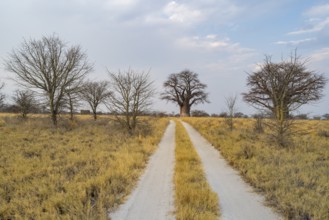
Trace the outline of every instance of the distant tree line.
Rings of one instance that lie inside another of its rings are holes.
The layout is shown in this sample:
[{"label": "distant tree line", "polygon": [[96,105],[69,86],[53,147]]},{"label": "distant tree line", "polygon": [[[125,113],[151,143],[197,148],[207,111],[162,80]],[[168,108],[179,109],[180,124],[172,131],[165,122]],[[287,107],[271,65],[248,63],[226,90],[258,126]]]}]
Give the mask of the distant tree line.
[{"label": "distant tree line", "polygon": [[4,96],[1,91],[5,84],[0,83],[0,106],[2,110],[14,112],[20,112],[23,118],[27,117],[28,113],[44,112],[48,112],[51,116],[52,123],[57,127],[58,119],[58,114],[64,111],[69,111],[71,120],[74,120],[74,114],[83,101],[87,103],[92,110],[94,120],[97,120],[97,109],[101,103],[103,104],[116,115],[116,119],[132,134],[136,128],[137,122],[137,117],[141,115],[148,110],[153,94],[153,83],[150,79],[150,75],[143,72],[140,73],[130,69],[127,71],[114,73],[108,72],[110,81],[94,82],[86,80],[86,76],[93,70],[93,66],[87,61],[87,56],[79,46],[69,46],[58,37],[54,35],[47,37],[43,37],[39,40],[25,40],[18,49],[14,49],[5,62],[5,66],[8,71],[14,73],[14,80],[21,86],[22,90],[17,90],[12,98],[14,104],[6,106],[4,104]]},{"label": "distant tree line", "polygon": [[[52,35],[38,40],[33,39],[24,41],[19,47],[11,52],[5,61],[6,70],[13,73],[13,79],[22,87],[11,97],[13,105],[5,104],[5,97],[2,92],[5,83],[0,82],[0,111],[20,112],[24,119],[30,113],[49,113],[53,124],[57,126],[58,114],[64,111],[69,112],[71,121],[82,103],[87,103],[91,110],[94,120],[97,120],[100,105],[106,106],[109,112],[116,116],[116,120],[131,133],[135,130],[139,116],[147,114],[163,115],[167,113],[150,113],[149,109],[155,92],[149,72],[139,72],[131,69],[115,72],[108,71],[108,81],[93,81],[87,80],[87,75],[93,71],[93,65],[88,62],[87,55],[82,50],[80,46],[69,46],[56,35]],[[266,55],[263,63],[257,71],[248,74],[247,83],[248,91],[242,94],[243,100],[262,112],[261,117],[269,117],[273,119],[271,125],[277,141],[283,145],[288,138],[291,131],[293,119],[309,119],[306,114],[293,115],[293,113],[303,105],[319,100],[327,81],[323,74],[318,74],[306,68],[307,60],[302,60],[295,51],[288,60],[283,60],[279,62],[273,62],[270,56]],[[184,117],[188,116],[201,117],[224,117],[230,130],[234,129],[234,118],[244,118],[248,116],[237,110],[237,96],[230,96],[225,98],[226,111],[219,114],[210,115],[202,110],[192,110],[193,106],[209,102],[206,84],[201,82],[197,73],[186,69],[180,72],[170,74],[163,84],[164,89],[161,95],[161,99],[177,104],[179,108],[179,116]],[[329,120],[329,113],[321,117]],[[255,118],[261,118],[258,114]]]}]

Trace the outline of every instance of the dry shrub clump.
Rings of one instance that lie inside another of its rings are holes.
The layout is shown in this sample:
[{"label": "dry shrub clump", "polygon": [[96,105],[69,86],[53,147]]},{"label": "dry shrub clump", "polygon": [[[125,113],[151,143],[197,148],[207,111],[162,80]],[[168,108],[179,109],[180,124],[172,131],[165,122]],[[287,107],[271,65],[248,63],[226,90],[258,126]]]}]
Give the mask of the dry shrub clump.
[{"label": "dry shrub clump", "polygon": [[163,133],[168,121],[164,119],[142,119],[148,121],[149,128],[146,133],[143,127],[138,128],[138,135],[129,136],[118,126],[105,118],[101,118],[96,123],[91,119],[78,119],[72,122],[61,120],[57,129],[50,124],[48,119],[33,117],[26,121],[11,123],[14,119],[1,119],[0,134],[0,219],[107,219],[108,212],[122,202],[125,197],[136,183],[149,157],[155,149]]},{"label": "dry shrub clump", "polygon": [[281,148],[274,144],[270,145],[267,140],[267,135],[255,132],[252,128],[254,123],[252,119],[240,119],[244,122],[232,132],[228,132],[223,126],[222,119],[212,119],[193,118],[184,120],[191,124],[217,148],[218,148],[231,165],[238,169],[245,179],[257,189],[265,193],[268,204],[275,207],[288,219],[329,219],[329,145],[328,138],[323,135],[318,134],[318,130],[329,130],[329,123],[326,121],[302,121],[298,122],[298,129],[309,131],[303,133],[299,132],[293,138],[294,146],[286,148]]},{"label": "dry shrub clump", "polygon": [[174,181],[175,183],[175,195],[176,217],[179,220],[201,219],[203,220],[218,219],[219,213],[219,203],[217,194],[211,190],[206,180],[200,159],[191,143],[187,133],[181,123],[178,121],[176,128],[176,148],[175,150],[176,160]]}]

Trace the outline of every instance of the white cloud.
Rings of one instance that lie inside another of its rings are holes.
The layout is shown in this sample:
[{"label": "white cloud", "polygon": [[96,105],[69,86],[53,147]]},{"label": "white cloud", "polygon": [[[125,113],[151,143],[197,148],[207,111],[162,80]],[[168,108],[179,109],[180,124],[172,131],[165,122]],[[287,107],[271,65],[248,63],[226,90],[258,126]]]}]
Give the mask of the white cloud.
[{"label": "white cloud", "polygon": [[323,48],[321,49],[316,51],[310,56],[311,58],[311,62],[318,62],[326,60],[326,61],[329,60],[329,48]]},{"label": "white cloud", "polygon": [[191,50],[195,50],[199,53],[206,52],[204,53],[213,54],[213,57],[221,57],[220,61],[215,61],[215,63],[207,64],[210,67],[215,65],[217,69],[220,66],[225,66],[226,69],[229,65],[236,66],[241,64],[247,59],[255,55],[255,51],[252,49],[241,47],[239,43],[233,42],[228,38],[220,38],[215,35],[207,35],[204,37],[197,36],[191,37],[186,37],[180,38],[176,41],[176,45],[181,48]]},{"label": "white cloud", "polygon": [[250,72],[255,72],[260,71],[263,65],[264,64],[259,62],[257,63],[256,63],[248,65],[248,67],[250,70]]},{"label": "white cloud", "polygon": [[157,11],[146,15],[145,18],[145,22],[148,24],[160,25],[171,24],[175,24],[184,26],[188,26],[196,24],[204,20],[204,16],[200,9],[196,9],[186,4],[177,3],[176,1],[172,1],[162,7],[160,11]]},{"label": "white cloud", "polygon": [[319,17],[329,15],[329,4],[325,4],[323,5],[319,5],[311,7],[311,8],[304,13],[306,16],[311,17]]},{"label": "white cloud", "polygon": [[315,24],[311,24],[311,27],[302,29],[296,31],[290,32],[287,34],[292,35],[306,34],[309,33],[318,32],[323,30],[328,27],[329,27],[329,17],[328,17],[323,20],[321,20],[317,19],[312,21],[320,21],[318,22],[313,23]]},{"label": "white cloud", "polygon": [[190,23],[199,22],[201,19],[202,21],[202,15],[201,11],[191,8],[186,5],[177,3],[176,1],[172,1],[166,5],[163,11],[169,20],[175,23]]},{"label": "white cloud", "polygon": [[243,8],[228,0],[208,0],[200,1],[196,0],[188,1],[187,0],[177,1],[173,0],[168,2],[161,7],[154,10],[145,14],[144,19],[147,24],[156,25],[164,25],[173,24],[185,27],[198,28],[200,24],[207,24],[207,22],[216,23],[214,24],[229,26],[233,28],[237,26],[236,25],[233,20],[239,16],[237,15],[242,14]]},{"label": "white cloud", "polygon": [[209,34],[211,35],[207,35],[206,38],[207,39],[216,39],[217,36],[213,34]]},{"label": "white cloud", "polygon": [[279,41],[275,42],[275,44],[282,45],[290,45],[295,46],[305,43],[309,42],[314,41],[317,39],[315,38],[308,38],[300,40],[288,41]]},{"label": "white cloud", "polygon": [[176,42],[179,47],[181,47],[189,49],[208,49],[206,50],[213,49],[226,48],[230,46],[235,45],[229,40],[231,39],[227,38],[220,39],[215,35],[208,35],[204,37],[195,36],[193,37],[183,37],[177,40]]},{"label": "white cloud", "polygon": [[295,31],[289,32],[288,35],[294,35],[309,34],[323,31],[329,27],[329,4],[328,3],[326,4],[313,6],[302,14],[307,17],[306,21],[305,22],[305,27]]}]

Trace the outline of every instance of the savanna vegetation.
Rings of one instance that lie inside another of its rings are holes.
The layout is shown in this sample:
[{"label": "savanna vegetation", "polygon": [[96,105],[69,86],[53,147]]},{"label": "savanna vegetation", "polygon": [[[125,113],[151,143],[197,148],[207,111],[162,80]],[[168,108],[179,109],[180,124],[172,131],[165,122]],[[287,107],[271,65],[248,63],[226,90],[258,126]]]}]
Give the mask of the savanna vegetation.
[{"label": "savanna vegetation", "polygon": [[[93,82],[86,79],[93,68],[80,46],[69,46],[56,35],[37,40],[26,40],[9,54],[4,64],[21,88],[13,95],[13,105],[6,104],[3,92],[4,83],[0,81],[0,111],[22,113],[20,118],[16,115],[0,115],[0,219],[106,219],[109,211],[117,206],[131,190],[145,166],[147,160],[158,144],[168,120],[149,118],[145,120],[140,116],[148,113],[155,91],[149,72],[138,72],[131,69],[115,73],[108,71],[110,82]],[[264,193],[269,204],[275,206],[287,219],[329,219],[329,121],[304,121],[298,124],[298,120],[293,120],[292,114],[301,106],[319,100],[327,81],[326,77],[306,68],[306,60],[302,60],[295,52],[288,60],[275,63],[267,55],[259,70],[249,74],[247,80],[248,91],[242,94],[244,101],[268,114],[268,120],[261,116],[254,119],[234,119],[244,115],[236,110],[236,96],[226,98],[227,113],[223,114],[224,119],[189,118],[185,120],[199,130],[252,185]],[[218,198],[210,189],[205,179],[200,161],[182,125],[178,122],[176,137],[176,215],[178,219],[213,219],[218,217]],[[208,102],[207,85],[200,81],[197,73],[187,70],[169,75],[163,85],[164,89],[160,99],[178,104],[181,116],[190,116],[192,106]],[[94,119],[74,116],[84,100],[92,110]],[[96,116],[99,104],[105,105],[113,117]],[[40,115],[27,117],[27,113],[47,113],[51,118]],[[206,112],[194,110],[192,116],[206,116]],[[70,112],[70,119],[62,116],[62,112]],[[264,120],[271,126],[265,128]]]},{"label": "savanna vegetation", "polygon": [[256,119],[235,119],[235,129],[232,131],[228,128],[225,119],[201,118],[185,118],[184,120],[192,125],[217,148],[232,166],[239,170],[247,182],[251,184],[265,195],[268,205],[276,207],[287,219],[329,219],[329,138],[329,121],[297,121],[299,130],[298,135],[292,136],[293,141],[290,146],[283,148],[279,146],[274,142],[270,142],[268,138],[267,131],[263,132],[258,132],[255,130],[259,125]]},{"label": "savanna vegetation", "polygon": [[270,113],[272,119],[268,125],[271,126],[273,140],[283,147],[285,147],[289,145],[291,141],[290,136],[293,131],[292,128],[291,114],[297,110],[302,106],[319,100],[323,95],[323,90],[327,82],[327,78],[322,74],[309,70],[306,65],[308,60],[304,59],[297,55],[297,49],[290,57],[290,59],[282,61],[278,63],[272,61],[271,56],[266,55],[265,58],[264,63],[260,65],[258,70],[248,75],[247,81],[248,91],[242,94],[244,101],[260,110]]},{"label": "savanna vegetation", "polygon": [[38,40],[32,39],[28,41],[26,40],[16,49],[14,49],[9,55],[5,63],[6,70],[13,73],[15,80],[23,87],[27,89],[34,89],[41,93],[43,97],[47,102],[54,126],[57,125],[57,118],[64,101],[66,94],[71,94],[80,89],[86,75],[92,71],[92,65],[88,63],[87,56],[79,46],[69,46],[56,35],[52,35]]},{"label": "savanna vegetation", "polygon": [[174,73],[169,75],[167,80],[163,84],[165,91],[161,93],[161,99],[172,102],[178,105],[180,109],[180,116],[185,117],[190,115],[190,111],[192,106],[197,104],[209,102],[208,98],[208,94],[205,90],[207,85],[201,82],[198,77],[198,74],[193,72],[189,70],[184,70],[178,73]]},{"label": "savanna vegetation", "polygon": [[175,193],[176,219],[181,220],[188,220],[192,219],[199,220],[203,220],[218,219],[219,213],[219,203],[217,194],[211,190],[209,184],[207,183],[200,159],[195,150],[183,126],[180,122],[176,121],[176,145],[175,154],[176,160],[174,180],[175,184]]},{"label": "savanna vegetation", "polygon": [[27,120],[23,120],[15,115],[1,114],[0,119],[0,219],[107,219],[107,213],[120,204],[136,183],[149,157],[155,149],[169,120],[163,119],[147,118],[147,120],[141,118],[134,135],[128,134],[125,129],[106,116],[100,116],[96,122],[90,117],[79,117],[73,121],[63,118],[59,119],[57,128],[53,126],[48,117],[36,116],[30,116]]}]

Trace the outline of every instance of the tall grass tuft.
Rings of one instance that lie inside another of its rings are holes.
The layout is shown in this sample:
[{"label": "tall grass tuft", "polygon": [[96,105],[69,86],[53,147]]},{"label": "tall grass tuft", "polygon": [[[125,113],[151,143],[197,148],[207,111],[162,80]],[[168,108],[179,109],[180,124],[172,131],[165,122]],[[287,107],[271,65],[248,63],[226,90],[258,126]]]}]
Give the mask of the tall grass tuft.
[{"label": "tall grass tuft", "polygon": [[180,122],[177,122],[176,131],[176,148],[175,152],[176,156],[175,175],[174,179],[175,185],[175,196],[176,216],[177,220],[187,220],[194,219],[205,220],[218,219],[219,215],[219,203],[217,194],[211,190],[206,180],[202,165],[198,156],[183,126]]}]

